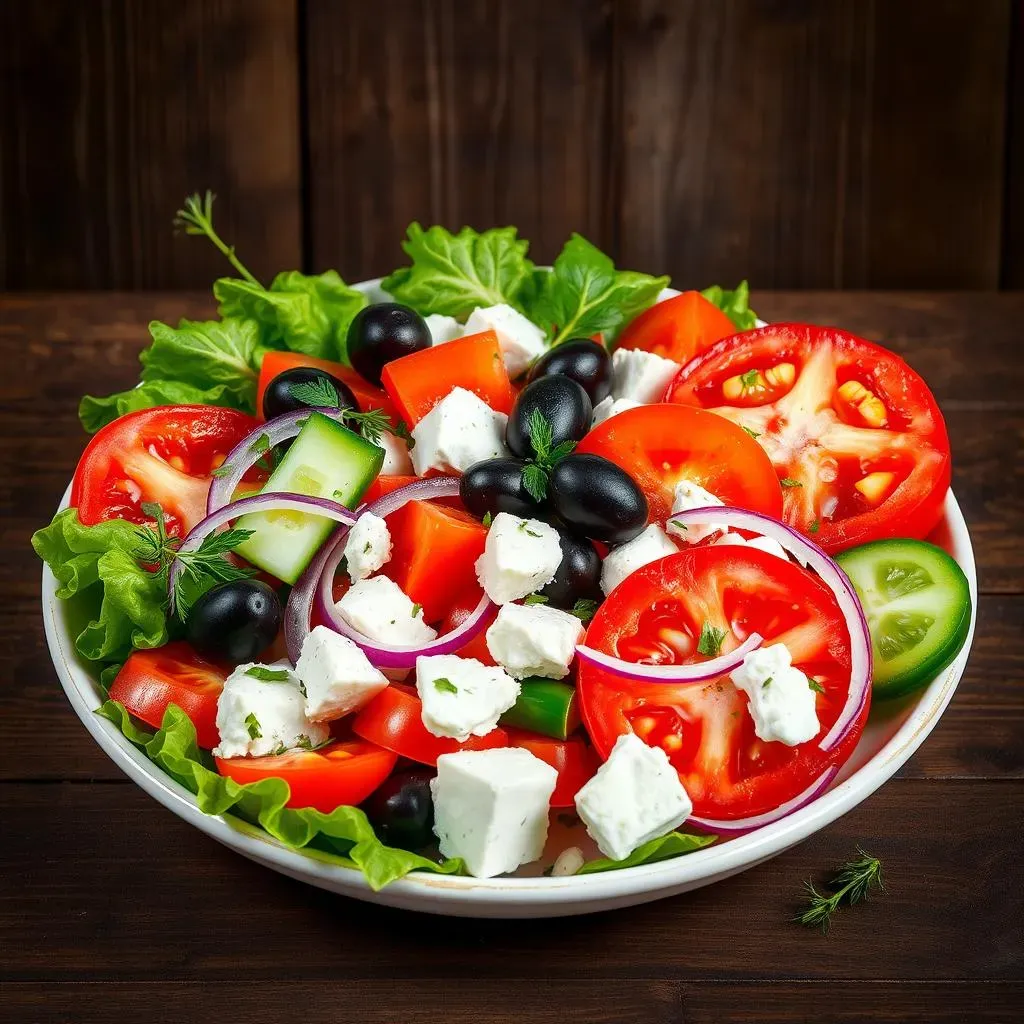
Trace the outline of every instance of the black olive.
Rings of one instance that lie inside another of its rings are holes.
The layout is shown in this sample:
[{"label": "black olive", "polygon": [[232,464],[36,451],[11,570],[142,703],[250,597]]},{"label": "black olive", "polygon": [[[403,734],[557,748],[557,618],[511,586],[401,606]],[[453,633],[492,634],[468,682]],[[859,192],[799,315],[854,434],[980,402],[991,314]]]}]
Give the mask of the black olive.
[{"label": "black olive", "polygon": [[465,508],[472,514],[481,519],[488,513],[494,515],[503,512],[526,518],[537,517],[538,506],[523,485],[523,473],[526,463],[522,460],[510,457],[500,457],[481,461],[469,467],[460,479],[460,497]]},{"label": "black olive", "polygon": [[217,585],[196,599],[187,619],[186,638],[200,655],[237,664],[254,660],[274,641],[280,628],[283,615],[281,599],[270,586],[260,580],[242,579]]},{"label": "black olive", "polygon": [[357,313],[349,327],[347,337],[347,350],[352,366],[366,379],[379,387],[381,381],[381,372],[386,364],[401,357],[431,347],[432,340],[424,319],[411,308],[397,303],[379,303],[365,307]]},{"label": "black olive", "polygon": [[535,455],[531,440],[530,420],[534,412],[539,412],[551,427],[553,447],[567,440],[580,441],[589,430],[592,422],[592,403],[586,391],[575,381],[561,375],[541,377],[527,384],[521,392],[509,417],[506,429],[506,442],[512,453],[522,458],[531,458]]},{"label": "black olive", "polygon": [[393,847],[414,851],[430,846],[434,838],[432,831],[434,818],[432,797],[429,784],[434,774],[423,769],[411,769],[391,774],[365,802],[364,809],[372,826],[382,842]]},{"label": "black olive", "polygon": [[589,338],[576,338],[563,343],[548,352],[535,363],[530,375],[530,382],[545,376],[562,375],[574,380],[584,388],[595,405],[610,393],[612,380],[611,361],[608,351],[603,345]]},{"label": "black olive", "polygon": [[[312,367],[296,367],[284,371],[273,378],[265,390],[262,401],[262,410],[265,418],[270,419],[292,411],[308,407],[318,403],[297,399],[292,391],[294,385],[314,385],[321,380],[329,383],[337,394],[340,408],[358,409],[356,399],[347,384],[326,371]],[[332,404],[328,402],[319,404]]]},{"label": "black olive", "polygon": [[578,600],[601,600],[603,596],[600,587],[601,559],[590,540],[574,535],[563,523],[552,524],[558,532],[562,556],[562,560],[552,581],[538,592],[547,599],[550,606],[571,611]]},{"label": "black olive", "polygon": [[645,496],[632,478],[617,465],[600,456],[588,454],[571,454],[557,463],[550,473],[548,497],[556,514],[574,529],[590,538],[614,544],[624,543],[641,533],[647,521],[648,505]]}]

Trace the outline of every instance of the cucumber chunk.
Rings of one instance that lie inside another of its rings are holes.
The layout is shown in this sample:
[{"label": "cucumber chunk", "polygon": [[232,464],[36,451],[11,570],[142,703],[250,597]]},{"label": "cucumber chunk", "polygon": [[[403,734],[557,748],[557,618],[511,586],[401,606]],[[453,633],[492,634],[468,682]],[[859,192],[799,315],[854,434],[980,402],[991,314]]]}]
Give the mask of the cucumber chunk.
[{"label": "cucumber chunk", "polygon": [[[385,451],[320,412],[311,412],[310,417],[263,488],[261,493],[284,492],[329,498],[353,509],[382,466]],[[237,527],[253,530],[254,534],[235,550],[254,565],[290,584],[294,584],[337,524],[319,515],[289,511],[250,513],[238,519]]]},{"label": "cucumber chunk", "polygon": [[852,548],[836,556],[836,560],[849,577],[861,599],[871,632],[874,661],[873,691],[876,698],[900,697],[926,684],[954,660],[966,640],[971,620],[971,603],[968,582],[959,566],[945,551],[927,542],[907,539],[880,540]]}]

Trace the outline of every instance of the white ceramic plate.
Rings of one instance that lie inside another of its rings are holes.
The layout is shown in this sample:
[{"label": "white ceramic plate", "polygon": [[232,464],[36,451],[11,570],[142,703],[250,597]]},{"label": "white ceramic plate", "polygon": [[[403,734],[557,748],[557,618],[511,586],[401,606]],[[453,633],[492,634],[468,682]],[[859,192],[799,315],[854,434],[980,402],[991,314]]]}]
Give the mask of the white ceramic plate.
[{"label": "white ceramic plate", "polygon": [[[208,816],[199,810],[194,796],[162,772],[120,734],[115,725],[93,713],[103,701],[96,685],[76,653],[63,602],[55,597],[56,579],[44,566],[42,584],[42,609],[50,655],[71,705],[96,742],[130,778],[164,806],[215,839],[251,859],[304,882],[360,899],[422,912],[471,917],[544,917],[581,914],[642,903],[708,885],[769,859],[815,833],[866,799],[904,764],[937,724],[963,673],[974,634],[974,611],[966,644],[953,664],[913,697],[890,705],[876,705],[856,750],[826,794],[784,819],[754,832],[675,859],[616,871],[560,879],[540,877],[536,865],[528,876],[481,879],[414,873],[374,894],[358,871],[286,848],[259,829],[230,816]],[[977,577],[971,541],[955,496],[948,494],[943,522],[931,538],[956,559],[968,577],[974,609],[977,603]],[[552,856],[581,838],[554,823],[548,853]],[[363,288],[378,300],[377,282],[368,282]]]}]

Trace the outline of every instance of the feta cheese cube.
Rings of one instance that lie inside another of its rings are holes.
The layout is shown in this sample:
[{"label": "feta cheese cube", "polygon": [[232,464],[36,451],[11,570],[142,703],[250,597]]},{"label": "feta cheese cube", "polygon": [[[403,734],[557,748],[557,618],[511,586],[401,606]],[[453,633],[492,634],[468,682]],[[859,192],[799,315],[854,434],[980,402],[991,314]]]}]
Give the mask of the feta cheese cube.
[{"label": "feta cheese cube", "polygon": [[656,403],[662,401],[668,385],[681,368],[680,364],[657,355],[640,350],[617,349],[612,356],[612,396],[616,399],[627,398],[641,404]]},{"label": "feta cheese cube", "polygon": [[416,660],[416,686],[422,705],[421,717],[426,730],[436,736],[453,738],[463,742],[472,735],[483,736],[495,729],[500,716],[514,705],[519,694],[520,685],[501,668],[484,665],[476,659],[459,657],[455,655],[420,656]]},{"label": "feta cheese cube", "polygon": [[389,684],[387,678],[371,664],[361,649],[351,640],[322,625],[317,625],[304,639],[295,670],[305,691],[305,713],[310,720],[319,722],[333,720],[360,709]]},{"label": "feta cheese cube", "polygon": [[774,644],[754,651],[746,655],[742,665],[731,673],[730,677],[737,689],[748,695],[748,709],[754,722],[756,736],[766,742],[776,741],[792,746],[809,741],[817,735],[820,727],[816,712],[816,694],[805,674],[792,666],[790,653],[785,644]]},{"label": "feta cheese cube", "polygon": [[486,878],[509,872],[540,857],[547,837],[549,804],[557,779],[557,771],[522,747],[481,751],[463,751],[439,756],[437,763],[437,775],[431,782],[435,819],[434,828],[443,857],[462,857],[470,874],[476,877]]},{"label": "feta cheese cube", "polygon": [[[724,504],[719,498],[699,485],[688,480],[682,480],[675,488],[672,509],[672,515],[693,509],[714,506],[720,506]],[[696,543],[719,531],[728,532],[728,526],[712,524],[684,526],[675,522],[670,517],[667,527],[668,532],[691,543]]]},{"label": "feta cheese cube", "polygon": [[424,318],[434,346],[461,338],[464,334],[463,326],[453,317],[441,314],[431,314]]},{"label": "feta cheese cube", "polygon": [[636,537],[612,550],[602,563],[601,578],[601,587],[606,596],[627,577],[641,567],[668,555],[677,553],[679,549],[658,525],[652,523]]},{"label": "feta cheese cube", "polygon": [[572,614],[542,605],[526,605],[504,604],[486,634],[487,648],[492,657],[514,677],[520,680],[529,676],[540,676],[559,679],[566,677],[575,654],[575,648],[584,632],[581,620]]},{"label": "feta cheese cube", "polygon": [[525,371],[530,364],[547,350],[545,333],[522,314],[507,304],[498,304],[485,308],[477,307],[467,319],[464,332],[466,336],[491,330],[495,332],[507,371],[511,378],[515,378]]},{"label": "feta cheese cube", "polygon": [[384,449],[385,457],[379,472],[383,475],[412,475],[413,467],[408,446],[403,439],[385,430],[376,445]]},{"label": "feta cheese cube", "polygon": [[641,403],[628,398],[615,399],[610,395],[604,398],[593,407],[592,427],[596,427],[607,419],[633,408],[640,407]]},{"label": "feta cheese cube", "polygon": [[436,638],[436,631],[424,622],[422,608],[417,605],[390,579],[384,576],[377,576],[354,583],[337,603],[337,610],[353,628],[370,639],[395,646],[419,646]]},{"label": "feta cheese cube", "polygon": [[682,292],[672,287],[666,287],[661,290],[656,298],[655,302],[659,303],[678,296],[682,294]]},{"label": "feta cheese cube", "polygon": [[788,560],[788,554],[779,542],[773,538],[762,536],[747,539],[734,532],[728,532],[714,541],[714,545],[728,545],[745,546],[758,549],[781,558]]},{"label": "feta cheese cube", "polygon": [[478,580],[490,599],[500,606],[523,598],[551,582],[561,562],[562,554],[557,531],[549,525],[538,520],[521,518],[502,512],[495,517],[487,533],[484,552],[477,560],[475,566]]},{"label": "feta cheese cube", "polygon": [[344,549],[348,573],[353,584],[366,578],[378,570],[390,559],[392,551],[392,540],[386,521],[370,512],[364,512],[351,528]]},{"label": "feta cheese cube", "polygon": [[622,860],[644,843],[663,835],[681,825],[692,812],[692,803],[663,749],[649,746],[632,732],[619,737],[608,759],[598,770],[594,777],[580,789],[575,798],[576,809],[588,832],[604,855],[615,860]]},{"label": "feta cheese cube", "polygon": [[411,451],[411,458],[416,474],[421,476],[431,469],[461,473],[477,462],[509,453],[504,441],[507,416],[491,409],[474,393],[462,388],[456,387],[427,413],[413,429],[412,434],[415,444]]},{"label": "feta cheese cube", "polygon": [[249,663],[237,667],[227,678],[218,700],[216,721],[220,742],[213,752],[218,757],[264,756],[303,745],[316,746],[328,740],[329,730],[324,726],[309,720],[305,712],[305,703],[297,676],[287,667]]}]

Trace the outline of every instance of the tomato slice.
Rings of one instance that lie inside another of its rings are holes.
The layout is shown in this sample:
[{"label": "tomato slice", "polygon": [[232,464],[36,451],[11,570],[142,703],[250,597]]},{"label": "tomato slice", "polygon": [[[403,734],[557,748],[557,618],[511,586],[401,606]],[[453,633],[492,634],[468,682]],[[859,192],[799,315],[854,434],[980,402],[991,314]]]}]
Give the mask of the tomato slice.
[{"label": "tomato slice", "polygon": [[212,471],[218,467],[232,448],[258,425],[255,419],[235,410],[198,405],[156,407],[124,415],[103,428],[93,437],[80,458],[73,481],[70,504],[77,508],[80,521],[87,526],[118,517],[139,524],[149,519],[141,510],[142,502],[158,502],[165,511],[168,531],[181,536],[204,518]]},{"label": "tomato slice", "polygon": [[665,301],[657,303],[639,315],[626,326],[617,343],[617,348],[644,350],[681,363],[685,363],[721,339],[736,334],[736,327],[727,315],[696,291],[688,291]]},{"label": "tomato slice", "polygon": [[259,757],[215,758],[218,772],[242,785],[270,778],[281,778],[289,784],[290,794],[286,806],[294,808],[313,808],[327,814],[342,806],[353,806],[362,802],[389,776],[397,761],[395,754],[372,743],[360,740],[348,740],[334,743],[316,750],[294,750],[278,755]]},{"label": "tomato slice", "polygon": [[311,367],[321,369],[346,383],[352,391],[361,411],[372,409],[381,409],[394,420],[399,416],[395,405],[386,393],[368,382],[354,370],[339,363],[316,358],[299,353],[270,351],[266,353],[262,362],[257,385],[257,409],[262,410],[263,395],[270,382],[283,371],[300,367]]},{"label": "tomato slice", "polygon": [[379,498],[394,491],[417,481],[419,478],[415,476],[399,475],[382,475],[377,476],[367,489],[363,497],[363,502],[369,505]]},{"label": "tomato slice", "polygon": [[352,723],[352,731],[358,736],[411,760],[434,766],[440,755],[463,750],[482,750],[509,746],[508,737],[504,729],[498,728],[482,737],[472,737],[464,743],[448,738],[434,736],[423,725],[421,716],[422,708],[419,698],[407,688],[391,685],[380,693],[357,714]]},{"label": "tomato slice", "polygon": [[[444,635],[454,630],[465,621],[480,602],[483,592],[475,581],[454,599],[443,622],[438,628],[439,634]],[[486,641],[486,631],[497,616],[498,608],[494,605],[487,614],[485,624],[481,630],[461,648],[455,652],[459,657],[475,659],[486,665],[492,666],[496,664],[489,651]]]},{"label": "tomato slice", "polygon": [[508,728],[507,732],[511,746],[524,748],[556,769],[559,775],[549,805],[555,808],[574,807],[576,794],[593,776],[601,765],[601,760],[595,750],[580,736],[571,736],[564,740],[558,740],[522,730]]},{"label": "tomato slice", "polygon": [[841,763],[853,750],[866,719],[867,709],[842,745],[826,755],[817,742],[835,722],[846,702],[850,681],[851,659],[849,633],[834,596],[817,576],[791,562],[756,549],[734,546],[695,546],[635,571],[606,599],[587,630],[586,644],[633,662],[669,664],[701,661],[696,646],[705,622],[727,631],[721,652],[729,652],[756,630],[768,643],[785,643],[796,666],[818,682],[819,737],[794,747],[757,739],[745,696],[726,676],[706,684],[625,683],[610,673],[586,663],[580,664],[577,687],[583,721],[598,752],[607,758],[618,736],[630,731],[666,751],[693,802],[696,816],[730,820],[766,812],[804,791],[829,765]]},{"label": "tomato slice", "polygon": [[485,331],[404,356],[387,364],[382,373],[382,384],[394,401],[407,424],[412,428],[440,400],[445,397],[457,386],[475,393],[494,410],[510,414],[515,398],[515,391],[509,379],[495,332]]},{"label": "tomato slice", "polygon": [[199,657],[186,642],[174,642],[157,649],[136,651],[131,654],[112,683],[109,692],[110,698],[121,703],[131,715],[154,728],[161,728],[165,710],[174,703],[189,717],[196,729],[198,746],[210,750],[220,742],[216,723],[217,705],[227,672]]},{"label": "tomato slice", "polygon": [[607,420],[586,435],[576,451],[605,456],[630,474],[648,499],[651,521],[664,521],[671,513],[675,486],[684,479],[699,484],[727,504],[778,517],[782,509],[782,491],[770,460],[753,438],[735,424],[722,417],[677,405],[655,404],[626,411]]},{"label": "tomato slice", "polygon": [[416,603],[422,605],[425,621],[435,623],[444,618],[460,592],[476,583],[475,563],[484,550],[487,531],[479,521],[464,511],[424,501],[411,501],[387,518],[393,544],[391,557],[382,570]]},{"label": "tomato slice", "polygon": [[893,537],[924,538],[938,522],[951,475],[950,447],[943,417],[927,385],[902,359],[881,347],[840,330],[799,324],[775,324],[722,341],[684,367],[669,389],[667,400],[710,409],[753,432],[787,485],[784,495],[784,519],[810,536],[827,551],[834,552],[872,540]]}]

